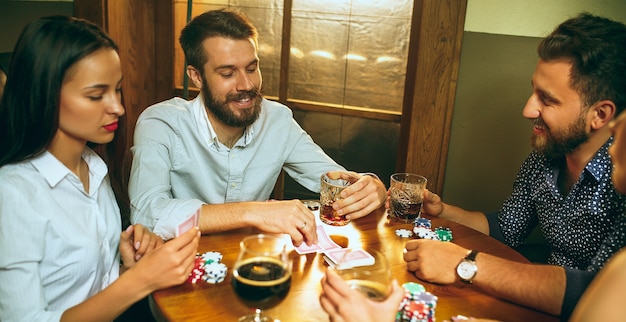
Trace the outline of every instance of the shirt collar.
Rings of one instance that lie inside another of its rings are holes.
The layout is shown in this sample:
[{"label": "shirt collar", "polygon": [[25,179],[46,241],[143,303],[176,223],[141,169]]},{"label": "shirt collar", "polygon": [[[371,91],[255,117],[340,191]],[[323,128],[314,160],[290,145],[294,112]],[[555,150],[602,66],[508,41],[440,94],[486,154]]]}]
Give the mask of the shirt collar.
[{"label": "shirt collar", "polygon": [[[205,105],[201,93],[192,102],[192,112],[198,132],[203,137],[204,141],[214,145],[218,150],[221,148],[229,149],[219,141],[216,133],[210,121],[209,121]],[[251,141],[254,135],[254,125],[258,120],[252,125],[245,128],[243,135],[235,145],[236,146],[246,147]]]},{"label": "shirt collar", "polygon": [[597,152],[591,160],[587,164],[585,167],[586,171],[590,173],[597,181],[601,181],[604,176],[611,176],[612,163],[610,157],[608,153],[608,149],[613,142],[613,137],[610,137]]},{"label": "shirt collar", "polygon": [[[76,176],[53,155],[47,150],[38,156],[33,158],[30,162],[42,175],[51,187],[55,186],[67,176],[70,175]],[[93,186],[98,186],[102,180],[107,175],[108,170],[103,160],[92,150],[90,148],[86,147],[82,154],[82,157],[88,165]]]}]

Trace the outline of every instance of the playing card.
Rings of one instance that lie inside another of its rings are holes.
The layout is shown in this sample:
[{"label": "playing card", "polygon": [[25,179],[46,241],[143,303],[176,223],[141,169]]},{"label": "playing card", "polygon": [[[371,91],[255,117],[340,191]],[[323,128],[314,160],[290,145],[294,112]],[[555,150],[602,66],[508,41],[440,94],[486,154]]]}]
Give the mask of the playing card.
[{"label": "playing card", "polygon": [[318,245],[320,244],[314,244],[310,245],[310,246],[303,242],[300,246],[295,247],[296,252],[299,254],[306,254],[316,252],[320,252],[324,250]]},{"label": "playing card", "polygon": [[200,213],[200,209],[197,210],[197,211],[192,214],[186,219],[182,222],[178,224],[176,230],[176,234],[175,236],[177,237],[183,234],[190,229],[198,226],[199,217]]},{"label": "playing card", "polygon": [[361,266],[365,266],[372,265],[376,262],[373,256],[364,250],[360,248],[340,248],[329,250],[324,252],[325,259],[330,260],[329,265],[339,269],[343,269]]},{"label": "playing card", "polygon": [[314,252],[323,252],[328,250],[341,248],[341,246],[337,245],[328,235],[324,230],[323,226],[317,226],[316,230],[318,238],[318,243],[309,246],[304,243],[297,247],[295,247],[296,251],[300,254],[306,254]]}]

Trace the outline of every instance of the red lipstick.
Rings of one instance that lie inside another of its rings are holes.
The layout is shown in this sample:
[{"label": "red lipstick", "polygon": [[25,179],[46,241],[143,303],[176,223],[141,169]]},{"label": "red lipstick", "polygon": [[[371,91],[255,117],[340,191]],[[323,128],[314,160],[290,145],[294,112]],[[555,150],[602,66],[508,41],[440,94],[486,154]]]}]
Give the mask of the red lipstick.
[{"label": "red lipstick", "polygon": [[105,130],[112,132],[116,130],[118,127],[118,122],[113,122],[104,126]]}]

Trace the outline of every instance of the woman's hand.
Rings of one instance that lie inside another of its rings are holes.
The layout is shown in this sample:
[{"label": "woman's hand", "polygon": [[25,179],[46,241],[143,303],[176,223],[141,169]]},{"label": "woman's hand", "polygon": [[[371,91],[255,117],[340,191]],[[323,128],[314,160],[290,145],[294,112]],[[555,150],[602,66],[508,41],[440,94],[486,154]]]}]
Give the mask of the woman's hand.
[{"label": "woman's hand", "polygon": [[161,237],[153,233],[145,227],[139,224],[131,225],[121,233],[119,249],[124,268],[127,269],[132,267],[146,254],[164,243]]},{"label": "woman's hand", "polygon": [[331,269],[327,269],[326,274],[322,279],[322,293],[319,300],[322,307],[329,315],[330,321],[335,322],[394,322],[400,303],[404,296],[405,292],[398,284],[395,279],[392,283],[392,291],[386,300],[381,302],[375,302],[365,297],[364,295],[353,289],[339,276]]}]

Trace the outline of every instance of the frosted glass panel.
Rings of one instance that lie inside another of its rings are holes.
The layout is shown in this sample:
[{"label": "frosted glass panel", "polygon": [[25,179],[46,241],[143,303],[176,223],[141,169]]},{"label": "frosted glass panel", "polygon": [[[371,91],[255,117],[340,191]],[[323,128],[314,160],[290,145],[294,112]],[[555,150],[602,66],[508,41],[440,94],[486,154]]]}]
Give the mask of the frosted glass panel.
[{"label": "frosted glass panel", "polygon": [[360,107],[365,107],[400,112],[402,105],[413,1],[404,0],[400,1],[336,0],[320,1],[294,0],[292,14],[291,53],[289,69],[288,99],[292,99]]},{"label": "frosted glass panel", "polygon": [[406,20],[385,18],[363,17],[351,23],[349,42],[349,57],[346,61],[345,105],[367,107],[401,112],[403,96],[410,25]]},{"label": "frosted glass panel", "polygon": [[345,57],[348,52],[349,26],[344,16],[314,12],[306,12],[294,11],[292,17],[291,52],[289,72],[288,98],[293,98],[301,100],[318,101],[325,103],[343,104],[343,97],[346,73]]}]

